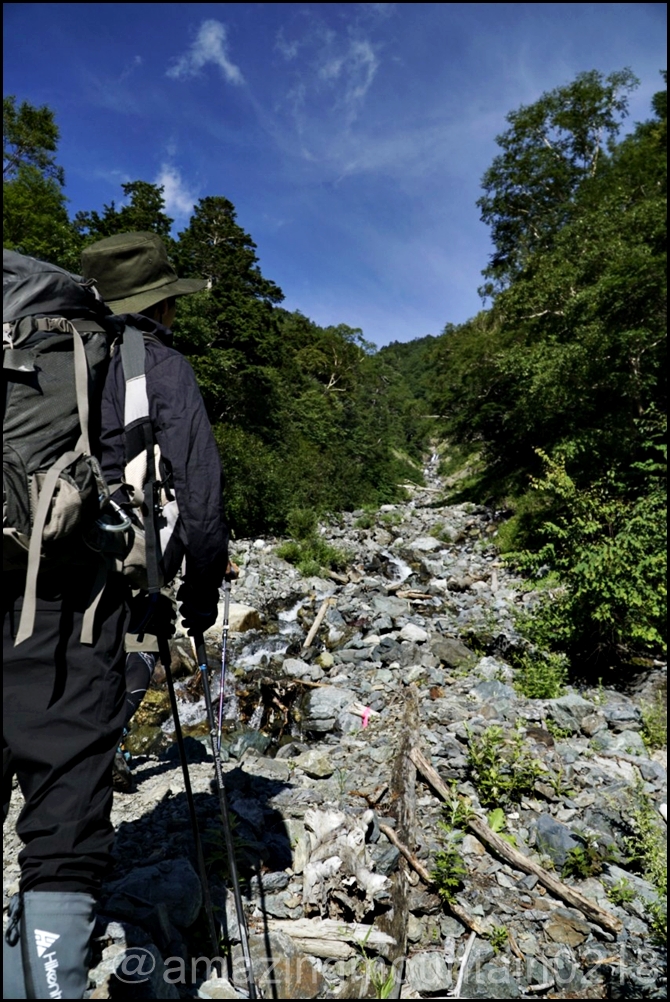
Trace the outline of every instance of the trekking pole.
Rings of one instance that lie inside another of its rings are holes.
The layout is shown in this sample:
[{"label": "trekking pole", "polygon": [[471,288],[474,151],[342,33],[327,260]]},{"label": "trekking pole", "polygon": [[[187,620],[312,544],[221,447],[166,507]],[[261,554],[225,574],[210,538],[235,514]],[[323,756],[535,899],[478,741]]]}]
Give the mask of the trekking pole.
[{"label": "trekking pole", "polygon": [[211,744],[215,767],[216,781],[231,881],[247,981],[249,998],[254,1000],[259,998],[254,980],[247,925],[243,907],[229,818],[220,752],[217,740],[217,723],[215,719],[208,674],[207,657],[203,634],[195,634],[194,641],[203,683],[203,689],[210,729]]},{"label": "trekking pole", "polygon": [[180,721],[178,707],[171,668],[171,661],[169,645],[165,638],[160,638],[159,643],[159,655],[164,668],[173,718],[175,726],[175,733],[183,775],[186,795],[196,853],[198,868],[203,891],[204,903],[213,953],[213,958],[219,958],[219,936],[213,908],[206,868],[206,864],[198,825]]},{"label": "trekking pole", "polygon": [[224,610],[222,630],[222,645],[219,700],[218,713],[217,748],[220,754],[222,738],[222,731],[224,700],[224,694],[226,677],[227,659],[227,650],[229,627],[229,615],[231,588],[231,583],[229,579],[225,579],[223,584],[224,600]]}]

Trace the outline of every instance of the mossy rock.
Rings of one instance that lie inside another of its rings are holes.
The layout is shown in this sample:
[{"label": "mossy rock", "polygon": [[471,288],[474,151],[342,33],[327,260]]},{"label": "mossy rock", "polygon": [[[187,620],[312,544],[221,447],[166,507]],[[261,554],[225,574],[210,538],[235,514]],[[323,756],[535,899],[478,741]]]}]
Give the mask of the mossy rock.
[{"label": "mossy rock", "polygon": [[171,715],[171,710],[168,692],[160,690],[149,689],[147,692],[133,718],[133,723],[140,728],[146,726],[154,727],[158,726]]},{"label": "mossy rock", "polygon": [[196,724],[190,725],[184,725],[182,728],[183,735],[195,738],[208,737],[210,734],[209,722],[206,719]]},{"label": "mossy rock", "polygon": [[124,745],[127,751],[133,756],[145,755],[156,753],[164,748],[165,740],[165,736],[160,726],[142,725],[144,726],[133,726],[124,740]]}]

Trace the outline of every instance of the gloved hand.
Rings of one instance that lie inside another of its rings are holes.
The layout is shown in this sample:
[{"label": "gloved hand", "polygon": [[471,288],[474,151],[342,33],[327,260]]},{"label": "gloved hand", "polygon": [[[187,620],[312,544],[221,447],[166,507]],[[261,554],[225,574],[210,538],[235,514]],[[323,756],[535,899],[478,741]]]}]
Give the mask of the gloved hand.
[{"label": "gloved hand", "polygon": [[130,603],[131,613],[131,621],[128,633],[142,636],[146,634],[164,639],[168,639],[174,636],[176,626],[177,606],[171,590],[166,588],[156,595],[150,598],[145,592],[134,592]]},{"label": "gloved hand", "polygon": [[233,562],[229,561],[225,572],[224,579],[229,582],[238,579],[239,575],[239,566]]},{"label": "gloved hand", "polygon": [[186,580],[180,588],[177,594],[177,598],[181,605],[181,613],[183,621],[189,635],[193,636],[203,633],[216,622],[218,611],[219,590],[215,587],[192,587]]}]

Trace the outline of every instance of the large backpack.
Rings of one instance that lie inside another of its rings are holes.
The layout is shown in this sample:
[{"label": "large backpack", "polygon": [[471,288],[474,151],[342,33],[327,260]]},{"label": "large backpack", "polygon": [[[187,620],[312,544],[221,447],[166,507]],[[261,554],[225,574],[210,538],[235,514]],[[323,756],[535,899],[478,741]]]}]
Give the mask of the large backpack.
[{"label": "large backpack", "polygon": [[[37,579],[40,568],[54,570],[72,563],[77,553],[97,562],[99,568],[82,627],[81,642],[92,643],[94,614],[111,564],[127,573],[133,585],[156,594],[163,583],[160,548],[174,527],[178,513],[174,500],[158,481],[158,457],[149,415],[144,368],[144,334],[131,327],[116,326],[93,284],[45,262],[7,250],[3,251],[3,381],[5,396],[3,424],[3,569],[26,572],[23,609],[15,643],[19,644],[32,634],[35,617]],[[113,344],[120,344],[126,387],[126,476],[131,486],[132,519],[113,503],[95,454],[99,445],[100,401]]]}]

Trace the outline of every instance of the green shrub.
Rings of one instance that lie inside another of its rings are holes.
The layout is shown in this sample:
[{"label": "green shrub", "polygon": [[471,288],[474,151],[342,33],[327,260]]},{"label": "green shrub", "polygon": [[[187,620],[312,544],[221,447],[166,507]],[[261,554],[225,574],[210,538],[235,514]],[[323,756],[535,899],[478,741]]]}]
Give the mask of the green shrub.
[{"label": "green shrub", "polygon": [[548,774],[546,766],[532,755],[520,730],[506,733],[500,726],[492,725],[479,737],[469,737],[468,758],[472,778],[483,806],[492,807],[511,802],[518,802],[522,796],[531,795],[539,778],[546,779]]},{"label": "green shrub", "polygon": [[550,699],[559,697],[563,693],[567,680],[568,666],[567,657],[563,654],[533,651],[524,653],[516,657],[514,662],[515,672],[514,686],[520,693],[529,698],[538,699]]},{"label": "green shrub", "polygon": [[605,863],[612,859],[612,851],[601,847],[593,836],[583,836],[585,844],[576,846],[569,850],[561,872],[563,878],[571,876],[583,880],[601,874]]},{"label": "green shrub", "polygon": [[619,906],[622,906],[634,900],[636,896],[635,891],[630,881],[627,878],[623,877],[608,888],[607,892],[608,896],[613,903]]},{"label": "green shrub", "polygon": [[654,702],[645,704],[641,707],[643,724],[641,734],[646,746],[649,750],[662,749],[667,745],[667,695],[657,691]]},{"label": "green shrub", "polygon": [[629,855],[629,862],[639,870],[644,878],[652,884],[658,892],[658,899],[647,904],[648,919],[656,940],[663,944],[667,944],[667,843],[665,827],[661,825],[655,805],[642,790],[638,789],[631,814],[631,826],[634,833],[626,839],[626,845]]},{"label": "green shrub", "polygon": [[308,508],[293,508],[288,513],[286,521],[289,534],[296,540],[302,540],[313,536],[317,528],[318,518],[316,511]]},{"label": "green shrub", "polygon": [[463,879],[467,870],[461,854],[456,844],[462,837],[462,833],[449,832],[446,838],[445,848],[441,850],[436,854],[434,867],[431,876],[434,884],[440,897],[447,902],[452,901],[456,893],[463,885]]},{"label": "green shrub", "polygon": [[375,523],[375,517],[371,512],[366,512],[355,521],[355,527],[360,529],[367,530],[373,527]]},{"label": "green shrub", "polygon": [[618,656],[637,649],[656,651],[665,649],[667,600],[666,507],[665,490],[656,484],[645,493],[629,497],[612,472],[589,488],[578,488],[566,471],[564,463],[543,455],[546,467],[544,478],[535,482],[536,489],[553,499],[562,512],[555,520],[545,522],[541,530],[547,542],[539,551],[518,553],[514,557],[519,567],[537,575],[549,570],[558,575],[563,587],[545,594],[534,614],[525,624],[525,632],[538,646],[572,651],[605,652]]},{"label": "green shrub", "polygon": [[302,575],[306,577],[322,575],[324,570],[340,570],[345,568],[348,561],[347,555],[329,544],[318,536],[312,535],[304,539],[288,541],[278,546],[275,552],[279,557],[296,566]]}]

